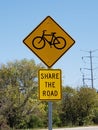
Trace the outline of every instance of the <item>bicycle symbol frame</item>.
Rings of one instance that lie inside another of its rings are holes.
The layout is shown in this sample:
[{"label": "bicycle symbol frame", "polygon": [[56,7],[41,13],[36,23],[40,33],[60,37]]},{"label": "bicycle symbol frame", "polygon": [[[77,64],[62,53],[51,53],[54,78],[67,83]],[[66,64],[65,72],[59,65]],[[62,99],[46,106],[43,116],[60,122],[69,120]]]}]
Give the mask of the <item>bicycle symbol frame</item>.
[{"label": "bicycle symbol frame", "polygon": [[[38,36],[34,37],[33,41],[32,39],[32,44],[34,48],[39,49],[43,49],[45,47],[46,43],[47,42],[50,46],[52,49],[52,45],[57,49],[63,49],[66,45],[66,41],[63,37],[54,35],[57,33],[55,32],[51,32],[51,34],[46,34],[44,33],[48,30],[43,30],[42,36]],[[51,36],[51,39],[50,40],[46,38],[48,37],[46,36]]]}]

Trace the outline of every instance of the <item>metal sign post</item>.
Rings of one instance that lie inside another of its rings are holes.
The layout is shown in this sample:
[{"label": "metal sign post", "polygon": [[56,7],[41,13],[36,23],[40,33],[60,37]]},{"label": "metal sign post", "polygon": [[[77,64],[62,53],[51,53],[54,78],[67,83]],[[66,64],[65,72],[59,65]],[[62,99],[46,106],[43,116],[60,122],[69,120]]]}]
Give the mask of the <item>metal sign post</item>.
[{"label": "metal sign post", "polygon": [[50,100],[48,103],[48,130],[52,130],[52,102]]}]

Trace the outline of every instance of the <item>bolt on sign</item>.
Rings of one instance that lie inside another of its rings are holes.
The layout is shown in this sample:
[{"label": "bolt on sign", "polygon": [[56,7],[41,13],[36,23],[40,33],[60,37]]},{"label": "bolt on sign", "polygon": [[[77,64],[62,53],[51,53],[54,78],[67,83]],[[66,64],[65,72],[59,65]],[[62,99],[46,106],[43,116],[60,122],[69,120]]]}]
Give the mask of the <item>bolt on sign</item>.
[{"label": "bolt on sign", "polygon": [[60,100],[62,96],[62,92],[61,79],[61,70],[59,69],[40,69],[38,73],[39,74],[38,77],[39,83],[38,81],[39,85],[39,99],[42,100]]},{"label": "bolt on sign", "polygon": [[57,23],[49,16],[47,16],[31,33],[23,40],[24,44],[34,53],[50,68],[51,67],[57,62],[55,61],[58,61],[65,52],[67,52],[75,42],[68,33],[64,31],[62,27]]}]

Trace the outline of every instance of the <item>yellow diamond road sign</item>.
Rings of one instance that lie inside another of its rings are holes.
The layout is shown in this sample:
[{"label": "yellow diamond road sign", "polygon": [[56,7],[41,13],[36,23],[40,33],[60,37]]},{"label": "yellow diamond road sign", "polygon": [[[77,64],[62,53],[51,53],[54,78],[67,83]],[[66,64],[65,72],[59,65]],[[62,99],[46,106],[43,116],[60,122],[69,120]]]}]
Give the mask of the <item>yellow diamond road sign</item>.
[{"label": "yellow diamond road sign", "polygon": [[62,92],[61,79],[61,70],[59,69],[40,69],[38,74],[40,75],[38,75],[39,83],[38,81],[39,85],[39,99],[42,100],[60,100],[62,96]]},{"label": "yellow diamond road sign", "polygon": [[75,42],[68,33],[63,30],[50,16],[47,16],[31,33],[23,40],[24,44],[34,53],[49,67],[53,66],[68,49],[70,49],[70,48]]}]

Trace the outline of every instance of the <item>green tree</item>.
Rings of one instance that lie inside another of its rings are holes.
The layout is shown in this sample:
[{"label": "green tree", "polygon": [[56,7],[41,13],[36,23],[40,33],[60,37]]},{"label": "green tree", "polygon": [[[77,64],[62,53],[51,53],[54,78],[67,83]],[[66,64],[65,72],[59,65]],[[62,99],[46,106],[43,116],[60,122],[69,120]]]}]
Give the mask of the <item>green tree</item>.
[{"label": "green tree", "polygon": [[82,87],[79,89],[77,89],[77,90],[70,87],[65,87],[63,92],[64,94],[63,93],[62,108],[61,118],[62,120],[62,124],[67,125],[88,125],[92,123],[93,121],[94,116],[95,118],[95,109],[97,105],[98,107],[97,103],[98,101],[98,97],[95,89],[90,88]]},{"label": "green tree", "polygon": [[94,117],[94,113],[95,115],[94,111],[97,104],[98,100],[97,94],[95,89],[90,88],[86,87],[88,88],[83,87],[82,86],[78,92],[78,96],[77,109],[78,107],[77,111],[78,115],[78,119],[79,125],[84,125],[91,124]]},{"label": "green tree", "polygon": [[63,92],[62,107],[62,111],[60,117],[62,121],[62,125],[64,126],[65,125],[71,125],[71,127],[74,123],[75,124],[77,116],[76,112],[77,110],[76,105],[75,105],[77,101],[77,94],[76,90],[68,86],[67,86],[63,88]]},{"label": "green tree", "polygon": [[61,101],[54,101],[52,105],[52,119],[53,127],[60,127],[61,126],[61,122],[60,115],[62,110]]},{"label": "green tree", "polygon": [[[3,120],[0,120],[0,125],[4,124],[5,123],[11,127],[20,128],[25,127],[25,128],[29,126],[27,124],[29,123],[31,116],[32,115],[37,116],[39,112],[40,117],[44,116],[46,114],[43,112],[45,108],[44,107],[46,106],[43,106],[40,110],[40,106],[43,104],[41,102],[37,100],[38,96],[37,92],[38,84],[38,80],[37,82],[38,76],[38,70],[44,67],[40,64],[36,65],[34,61],[35,60],[30,60],[24,59],[20,61],[10,62],[9,62],[6,64],[1,65],[0,70],[0,109],[0,118]],[[31,101],[32,99],[32,103]]]}]

